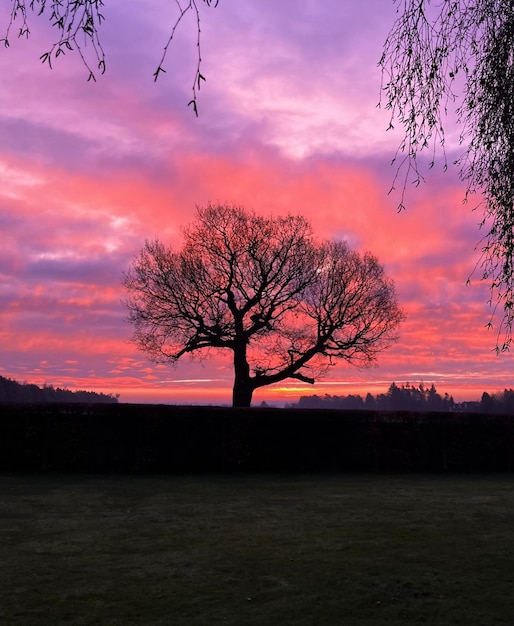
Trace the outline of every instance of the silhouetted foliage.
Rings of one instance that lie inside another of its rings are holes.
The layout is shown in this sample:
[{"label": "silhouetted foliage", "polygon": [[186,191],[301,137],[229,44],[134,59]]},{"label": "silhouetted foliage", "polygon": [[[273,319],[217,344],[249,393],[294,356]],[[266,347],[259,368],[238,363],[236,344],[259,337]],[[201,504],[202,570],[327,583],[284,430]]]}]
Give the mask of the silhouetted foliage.
[{"label": "silhouetted foliage", "polygon": [[397,338],[396,331],[404,316],[397,303],[394,285],[374,256],[351,251],[343,241],[316,241],[309,223],[302,216],[262,217],[241,207],[210,205],[197,210],[197,218],[184,231],[184,245],[178,253],[158,241],[148,242],[122,281],[128,293],[129,322],[134,326],[133,342],[156,362],[175,362],[186,354],[204,356],[212,349],[232,352],[234,373],[233,406],[249,406],[255,389],[291,378],[312,384],[337,358],[362,367],[374,364],[378,354]]},{"label": "silhouetted foliage", "polygon": [[457,121],[461,125],[460,140],[464,147],[463,153],[455,162],[467,187],[466,197],[480,193],[484,216],[481,226],[487,225],[487,232],[482,243],[482,278],[490,281],[493,311],[490,326],[499,304],[504,311],[498,329],[496,349],[505,351],[511,344],[514,318],[514,3],[510,0],[473,0],[469,1],[443,0],[435,4],[428,0],[402,0],[398,9],[398,17],[387,38],[381,60],[386,108],[391,111],[391,128],[398,120],[406,133],[396,156],[401,158],[397,173],[404,171],[400,208],[404,207],[404,193],[408,182],[418,185],[424,178],[419,158],[426,150],[432,168],[438,148],[442,151],[445,170],[447,166],[445,147],[448,108],[453,106]]},{"label": "silhouetted foliage", "polygon": [[307,396],[302,396],[297,404],[290,405],[290,407],[356,410],[404,411],[415,412],[462,412],[486,414],[514,414],[514,390],[510,389],[490,394],[484,391],[479,401],[471,401],[455,402],[452,396],[447,393],[442,396],[438,393],[434,384],[427,387],[420,383],[417,387],[409,384],[398,386],[393,382],[386,393],[375,396],[368,392],[364,400],[360,395],[336,396],[326,395],[322,397],[317,395]]},{"label": "silhouetted foliage", "polygon": [[514,414],[514,390],[505,388],[503,392],[496,392],[491,395],[485,392],[483,393],[479,408],[480,412],[500,414],[503,413],[509,413]]},{"label": "silhouetted foliage", "polygon": [[[29,21],[29,12],[48,18],[56,33],[56,40],[40,57],[41,62],[52,68],[52,63],[65,53],[74,52],[79,55],[88,73],[87,81],[95,81],[98,73],[103,74],[106,70],[106,59],[100,38],[100,28],[105,18],[102,11],[105,4],[103,0],[12,0],[11,12],[2,41],[7,48],[14,30],[14,36],[28,38],[30,34]],[[188,104],[198,116],[197,94],[201,87],[201,83],[206,80],[201,71],[202,58],[201,53],[201,25],[200,8],[202,4],[206,6],[217,6],[219,0],[186,0],[182,2],[176,2],[177,16],[170,24],[170,34],[164,46],[161,58],[153,75],[155,80],[166,71],[164,66],[167,54],[176,32],[185,17],[190,13],[194,14],[197,35],[196,44],[197,63],[192,86],[192,98]]]},{"label": "silhouetted foliage", "polygon": [[118,403],[118,396],[88,391],[73,391],[65,389],[56,388],[51,385],[45,385],[41,388],[34,384],[22,383],[17,382],[11,379],[0,376],[0,402],[17,403],[97,403]]},{"label": "silhouetted foliage", "polygon": [[386,393],[375,396],[368,392],[364,400],[360,395],[336,396],[325,395],[324,397],[314,396],[307,396],[301,397],[297,405],[298,408],[328,408],[352,410],[410,411],[414,412],[433,411],[453,411],[458,410],[458,406],[448,394],[441,396],[433,384],[428,388],[421,383],[416,387],[409,384],[398,386],[393,382]]}]

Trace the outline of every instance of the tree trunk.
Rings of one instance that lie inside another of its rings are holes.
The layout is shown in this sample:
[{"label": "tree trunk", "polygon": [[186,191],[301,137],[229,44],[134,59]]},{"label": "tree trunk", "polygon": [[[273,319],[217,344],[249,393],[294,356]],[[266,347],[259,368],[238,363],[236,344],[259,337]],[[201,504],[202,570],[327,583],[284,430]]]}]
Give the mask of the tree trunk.
[{"label": "tree trunk", "polygon": [[250,376],[250,368],[246,356],[246,343],[242,342],[234,348],[234,371],[235,375],[233,389],[233,407],[241,407],[245,408],[250,407],[254,388]]},{"label": "tree trunk", "polygon": [[238,407],[247,408],[251,406],[251,402],[253,393],[253,389],[246,381],[242,380],[237,380],[237,377],[234,382],[233,391],[233,407]]}]

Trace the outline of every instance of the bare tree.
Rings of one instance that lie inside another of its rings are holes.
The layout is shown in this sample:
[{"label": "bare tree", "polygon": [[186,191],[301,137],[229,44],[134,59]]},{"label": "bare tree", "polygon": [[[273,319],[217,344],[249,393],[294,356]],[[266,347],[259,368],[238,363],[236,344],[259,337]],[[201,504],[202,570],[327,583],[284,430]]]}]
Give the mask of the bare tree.
[{"label": "bare tree", "polygon": [[[467,186],[465,200],[476,194],[481,198],[475,205],[483,209],[482,227],[486,233],[480,242],[481,256],[477,265],[481,270],[481,278],[490,282],[490,304],[493,309],[489,324],[498,316],[496,348],[499,352],[511,346],[514,317],[514,1],[507,0],[391,0],[398,3],[398,16],[388,36],[380,62],[383,72],[384,105],[391,111],[391,126],[398,121],[406,132],[395,159],[398,168],[393,187],[400,181],[401,190],[400,209],[404,208],[406,188],[409,182],[420,183],[424,178],[421,154],[427,151],[429,167],[434,165],[437,153],[441,149],[444,168],[448,165],[445,149],[447,112],[454,107],[464,149],[463,153],[455,162]],[[61,55],[73,50],[78,52],[88,71],[88,80],[96,80],[96,74],[105,72],[106,60],[99,36],[104,0],[11,0],[12,6],[3,42],[8,47],[11,36],[29,37],[29,12],[47,17],[57,31],[56,40],[40,59],[50,66]],[[192,97],[188,104],[198,116],[198,92],[205,78],[201,72],[201,7],[218,6],[219,0],[176,0],[177,17],[170,25],[170,34],[154,73],[155,81],[165,70],[165,60],[177,29],[187,14],[194,14],[197,34],[197,63],[192,84]]]},{"label": "bare tree", "polygon": [[237,206],[210,205],[197,209],[197,217],[184,231],[183,248],[176,252],[157,240],[147,243],[122,280],[127,291],[128,321],[134,325],[133,341],[155,362],[175,362],[186,354],[204,356],[214,349],[232,351],[234,372],[233,406],[250,406],[254,390],[289,378],[312,383],[338,358],[361,367],[375,363],[378,354],[397,338],[395,332],[404,315],[397,303],[394,286],[375,257],[367,253],[361,256],[342,242],[316,242],[309,223],[301,216],[263,217]]},{"label": "bare tree", "polygon": [[[476,194],[480,197],[475,207],[484,209],[480,227],[486,230],[479,244],[481,255],[476,269],[481,268],[481,278],[490,282],[491,327],[498,318],[496,351],[508,350],[513,340],[514,303],[514,1],[507,0],[391,0],[398,3],[398,16],[387,38],[380,62],[383,72],[384,106],[391,111],[391,127],[397,122],[403,126],[405,133],[394,161],[399,165],[393,187],[399,182],[401,189],[400,209],[404,209],[406,188],[409,182],[418,184],[424,180],[423,154],[427,152],[429,167],[433,166],[440,149],[445,170],[448,164],[445,150],[447,114],[452,106],[461,127],[462,155],[454,161],[466,186],[465,201]],[[40,59],[50,66],[61,55],[74,50],[79,54],[88,71],[88,80],[96,80],[96,74],[105,72],[106,60],[99,36],[104,0],[11,0],[12,6],[3,42],[8,48],[11,36],[29,37],[29,12],[48,17],[57,32],[56,40]],[[197,34],[197,63],[192,84],[192,97],[188,104],[198,116],[198,92],[205,78],[201,71],[201,7],[218,6],[219,0],[176,0],[177,17],[170,25],[170,34],[154,73],[155,81],[165,70],[165,60],[177,29],[187,14],[194,14]]]},{"label": "bare tree", "polygon": [[498,313],[500,320],[497,331],[497,351],[506,350],[512,342],[512,328],[514,321],[514,12],[514,2],[510,0],[443,0],[435,4],[428,0],[402,0],[398,9],[398,17],[389,34],[381,60],[385,105],[391,112],[391,126],[397,121],[403,126],[405,134],[398,153],[402,192],[400,208],[404,206],[404,193],[408,182],[420,183],[423,179],[423,169],[418,158],[427,150],[429,167],[433,167],[437,151],[441,151],[445,170],[448,164],[445,149],[447,114],[452,106],[456,121],[461,125],[460,138],[464,152],[455,162],[467,187],[465,199],[475,194],[481,195],[475,206],[483,209],[482,227],[487,231],[480,243],[481,255],[478,265],[482,271],[482,278],[491,282],[490,303],[493,309],[489,326]]}]

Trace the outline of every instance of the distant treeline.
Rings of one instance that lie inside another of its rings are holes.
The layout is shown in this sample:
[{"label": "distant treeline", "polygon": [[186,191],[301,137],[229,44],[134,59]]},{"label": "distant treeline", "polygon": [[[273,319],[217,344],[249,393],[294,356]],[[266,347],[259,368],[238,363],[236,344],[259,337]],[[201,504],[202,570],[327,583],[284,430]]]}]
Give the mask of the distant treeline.
[{"label": "distant treeline", "polygon": [[22,383],[0,376],[0,402],[17,403],[97,403],[118,403],[118,397],[110,394],[106,394],[87,391],[73,391],[60,388],[56,388],[51,385],[41,388],[34,384]]},{"label": "distant treeline", "polygon": [[309,396],[302,396],[297,404],[291,405],[291,408],[327,408],[353,410],[410,411],[471,412],[490,414],[514,413],[514,391],[510,389],[492,394],[484,392],[480,401],[467,401],[458,403],[454,401],[453,397],[446,393],[442,397],[437,391],[435,385],[425,386],[421,383],[417,387],[409,384],[398,386],[393,382],[386,393],[373,396],[370,392],[364,397],[357,395],[338,396],[327,395],[321,397],[317,395]]}]

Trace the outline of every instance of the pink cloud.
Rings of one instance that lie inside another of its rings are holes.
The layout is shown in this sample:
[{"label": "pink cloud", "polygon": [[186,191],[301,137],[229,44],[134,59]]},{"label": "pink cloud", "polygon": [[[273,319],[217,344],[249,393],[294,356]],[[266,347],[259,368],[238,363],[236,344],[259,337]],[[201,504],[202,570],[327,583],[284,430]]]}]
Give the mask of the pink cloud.
[{"label": "pink cloud", "polygon": [[291,20],[289,6],[269,0],[255,5],[226,0],[205,15],[205,72],[208,80],[201,94],[199,120],[187,109],[190,64],[195,55],[185,31],[169,58],[168,73],[154,86],[150,77],[169,28],[165,20],[147,19],[163,10],[172,21],[172,11],[156,0],[149,3],[136,2],[130,13],[110,6],[106,34],[109,74],[94,85],[86,83],[78,61],[70,58],[49,72],[37,60],[48,32],[44,26],[30,43],[19,42],[0,58],[4,87],[0,96],[0,126],[4,139],[0,154],[0,225],[3,233],[0,254],[0,372],[21,380],[122,393],[122,400],[191,401],[230,401],[231,360],[221,357],[202,363],[182,362],[175,368],[150,364],[128,341],[131,329],[125,324],[120,277],[148,237],[180,245],[180,228],[193,218],[195,205],[217,200],[238,203],[265,213],[301,213],[309,217],[319,237],[345,239],[355,248],[374,252],[394,279],[406,317],[399,343],[381,356],[378,368],[361,371],[342,366],[333,367],[329,378],[306,391],[291,382],[258,392],[257,400],[296,399],[299,393],[349,393],[353,389],[375,389],[391,382],[433,380],[445,390],[510,387],[511,355],[494,356],[495,334],[484,330],[489,317],[487,286],[475,278],[466,286],[477,260],[478,223],[481,216],[462,203],[463,189],[454,172],[443,174],[436,168],[422,187],[408,191],[408,211],[397,215],[398,192],[387,196],[395,171],[390,164],[398,139],[384,132],[387,116],[375,109],[379,94],[378,56],[395,7],[379,0],[363,3],[304,3]]}]

